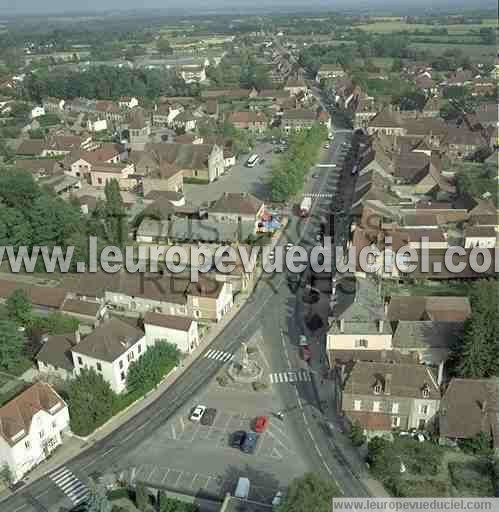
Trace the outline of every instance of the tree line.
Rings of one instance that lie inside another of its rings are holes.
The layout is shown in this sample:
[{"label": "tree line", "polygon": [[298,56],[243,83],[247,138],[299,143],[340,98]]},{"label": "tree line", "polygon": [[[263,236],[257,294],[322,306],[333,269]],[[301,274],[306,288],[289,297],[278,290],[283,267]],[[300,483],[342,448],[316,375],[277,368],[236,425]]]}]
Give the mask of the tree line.
[{"label": "tree line", "polygon": [[198,86],[194,84],[188,84],[173,70],[158,70],[132,69],[107,66],[93,66],[86,70],[79,71],[57,70],[41,70],[35,74],[31,73],[26,78],[23,84],[22,94],[25,99],[38,102],[47,96],[70,99],[81,97],[92,99],[108,99],[115,100],[123,96],[132,96],[153,99],[163,95],[168,96],[189,96],[198,94]]},{"label": "tree line", "polygon": [[273,164],[270,182],[273,200],[280,202],[284,201],[300,192],[304,184],[305,178],[311,167],[315,162],[320,148],[327,136],[327,131],[326,127],[317,123],[309,130],[305,130],[290,136],[289,149]]}]

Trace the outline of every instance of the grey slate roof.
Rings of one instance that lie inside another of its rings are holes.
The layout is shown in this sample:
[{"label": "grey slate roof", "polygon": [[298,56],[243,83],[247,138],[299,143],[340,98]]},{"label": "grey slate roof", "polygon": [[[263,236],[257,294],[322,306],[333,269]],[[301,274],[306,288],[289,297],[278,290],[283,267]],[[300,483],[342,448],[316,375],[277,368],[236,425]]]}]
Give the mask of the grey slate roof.
[{"label": "grey slate roof", "polygon": [[113,362],[144,336],[144,332],[139,329],[117,318],[113,318],[102,324],[73,348],[73,351],[93,358],[109,362]]},{"label": "grey slate roof", "polygon": [[151,236],[158,239],[168,239],[175,240],[215,242],[242,241],[247,239],[254,231],[254,222],[222,223],[208,220],[204,220],[185,218],[175,218],[169,221],[165,220],[161,221],[146,219],[140,224],[137,232],[137,236]]},{"label": "grey slate roof", "polygon": [[61,368],[66,370],[72,372],[74,368],[71,350],[75,342],[75,338],[74,334],[66,334],[62,335],[50,335],[36,356],[36,360],[53,366],[57,368]]},{"label": "grey slate roof", "polygon": [[461,322],[412,321],[399,321],[396,326],[392,342],[394,348],[419,348],[424,349],[441,348],[446,349],[450,348],[453,343],[462,336],[465,325]]}]

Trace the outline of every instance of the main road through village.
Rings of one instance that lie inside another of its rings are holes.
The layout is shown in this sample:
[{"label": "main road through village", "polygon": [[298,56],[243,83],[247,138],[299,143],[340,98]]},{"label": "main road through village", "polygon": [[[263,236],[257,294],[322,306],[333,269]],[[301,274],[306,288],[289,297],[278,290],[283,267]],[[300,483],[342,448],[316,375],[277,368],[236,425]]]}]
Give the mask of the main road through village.
[{"label": "main road through village", "polygon": [[[284,273],[262,278],[253,293],[234,318],[208,348],[234,353],[259,330],[265,340],[270,366],[280,370],[289,368],[288,349],[296,345],[298,335],[304,331],[300,294],[289,286],[288,275]],[[131,449],[150,439],[154,439],[155,434],[179,409],[183,407],[213,379],[223,362],[200,356],[158,399],[108,436],[94,444],[66,463],[65,467],[83,480],[90,475],[120,467],[120,462]],[[328,430],[320,409],[316,385],[320,378],[316,373],[308,386],[279,386],[276,391],[287,409],[301,409],[301,414],[286,416],[284,421],[293,423],[289,426],[300,440],[307,467],[322,474],[325,478],[334,479],[346,496],[366,496],[368,492],[362,480],[363,467],[359,460],[345,455],[345,450],[337,444],[333,428]],[[280,244],[293,243],[312,247],[321,221],[330,210],[336,198],[345,194],[342,188],[349,181],[350,172],[341,178],[341,164],[336,167],[318,167],[305,188],[315,198],[312,213],[307,219],[301,219],[291,214],[289,223]],[[50,478],[44,477],[26,485],[0,504],[0,510],[7,512],[62,511],[63,496]],[[342,142],[351,138],[351,133],[339,131],[321,163],[326,164],[337,162]]]}]

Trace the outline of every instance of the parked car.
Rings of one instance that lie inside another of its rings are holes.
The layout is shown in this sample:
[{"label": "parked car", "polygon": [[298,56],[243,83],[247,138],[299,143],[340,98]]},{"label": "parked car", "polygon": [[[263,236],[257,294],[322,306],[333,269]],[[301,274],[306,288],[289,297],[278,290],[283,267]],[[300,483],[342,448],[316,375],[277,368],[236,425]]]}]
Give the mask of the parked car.
[{"label": "parked car", "polygon": [[263,433],[266,429],[268,425],[269,419],[267,416],[260,416],[256,418],[255,422],[255,426],[254,428],[255,432],[259,433]]},{"label": "parked car", "polygon": [[230,445],[231,447],[241,449],[241,446],[244,441],[246,435],[246,431],[236,431],[231,435],[230,440]]},{"label": "parked car", "polygon": [[214,408],[207,408],[202,417],[200,421],[201,425],[211,426],[213,425],[217,414],[217,410]]},{"label": "parked car", "polygon": [[191,414],[190,419],[191,421],[196,422],[200,422],[201,419],[206,411],[207,407],[202,405],[197,405]]},{"label": "parked car", "polygon": [[258,439],[258,435],[254,432],[246,432],[244,440],[241,445],[241,450],[245,453],[249,454],[253,454],[256,448]]},{"label": "parked car", "polygon": [[241,499],[245,500],[248,499],[250,488],[250,481],[248,478],[244,477],[240,477],[237,484],[234,494],[235,497]]},{"label": "parked car", "polygon": [[283,495],[282,491],[278,491],[274,497],[272,501],[272,508],[280,506],[282,502]]},{"label": "parked car", "polygon": [[330,148],[330,144],[328,143],[327,142],[324,146],[324,150],[325,148],[326,150]]}]

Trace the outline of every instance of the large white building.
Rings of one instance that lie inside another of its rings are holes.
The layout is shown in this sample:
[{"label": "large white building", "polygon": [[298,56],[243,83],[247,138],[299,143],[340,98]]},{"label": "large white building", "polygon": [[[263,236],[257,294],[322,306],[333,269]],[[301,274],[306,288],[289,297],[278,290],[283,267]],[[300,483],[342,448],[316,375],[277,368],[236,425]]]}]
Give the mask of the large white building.
[{"label": "large white building", "polygon": [[144,332],[130,323],[116,318],[112,318],[105,321],[72,349],[74,371],[77,376],[83,369],[93,369],[106,380],[117,394],[126,390],[126,380],[130,364],[141,356],[146,350],[148,346]]},{"label": "large white building", "polygon": [[144,324],[146,337],[148,344],[152,345],[158,341],[164,340],[177,346],[180,351],[184,353],[190,353],[198,346],[199,342],[198,326],[196,321],[192,318],[186,317],[167,315],[156,313],[146,313],[144,317]]},{"label": "large white building", "polygon": [[0,408],[0,467],[8,466],[12,476],[13,482],[17,482],[30,470],[45,460],[53,450],[63,442],[63,433],[69,431],[69,415],[67,405],[51,386],[45,383],[38,382],[27,389],[15,398]]}]

